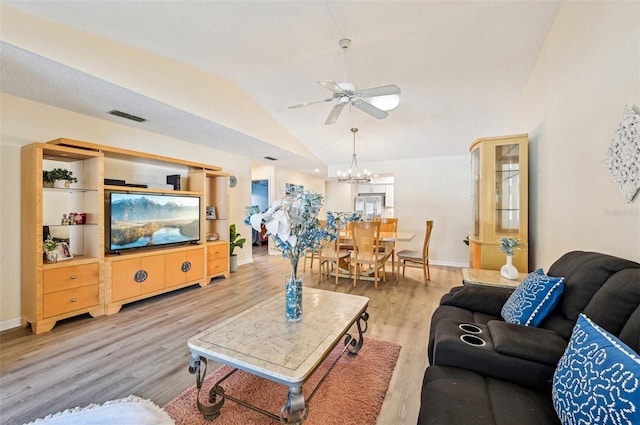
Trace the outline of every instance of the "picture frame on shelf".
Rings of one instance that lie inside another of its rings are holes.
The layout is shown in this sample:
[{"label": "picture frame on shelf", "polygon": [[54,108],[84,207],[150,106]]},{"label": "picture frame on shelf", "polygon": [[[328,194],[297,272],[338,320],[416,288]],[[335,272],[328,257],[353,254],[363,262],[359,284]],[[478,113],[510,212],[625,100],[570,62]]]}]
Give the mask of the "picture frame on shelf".
[{"label": "picture frame on shelf", "polygon": [[206,209],[206,219],[209,220],[215,220],[217,217],[216,213],[215,206],[207,206]]},{"label": "picture frame on shelf", "polygon": [[57,261],[60,261],[69,260],[75,257],[72,254],[68,243],[66,242],[59,242],[57,247],[55,248],[54,252],[57,256]]}]

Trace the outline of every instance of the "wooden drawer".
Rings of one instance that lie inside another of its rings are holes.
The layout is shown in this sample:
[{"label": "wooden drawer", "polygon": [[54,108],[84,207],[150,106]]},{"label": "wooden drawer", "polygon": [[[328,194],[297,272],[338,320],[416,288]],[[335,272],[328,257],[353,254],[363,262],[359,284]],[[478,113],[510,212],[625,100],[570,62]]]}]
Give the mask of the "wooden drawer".
[{"label": "wooden drawer", "polygon": [[207,264],[207,275],[209,276],[221,273],[227,272],[228,268],[228,262],[226,257],[222,259],[208,259]]},{"label": "wooden drawer", "polygon": [[96,263],[50,269],[44,271],[43,278],[43,290],[44,294],[81,287],[82,286],[97,284],[99,279],[99,265]]},{"label": "wooden drawer", "polygon": [[43,316],[46,318],[97,305],[99,301],[99,285],[96,284],[55,292],[44,295]]},{"label": "wooden drawer", "polygon": [[215,245],[211,245],[207,247],[207,260],[216,259],[228,258],[229,247],[228,244],[219,244]]}]

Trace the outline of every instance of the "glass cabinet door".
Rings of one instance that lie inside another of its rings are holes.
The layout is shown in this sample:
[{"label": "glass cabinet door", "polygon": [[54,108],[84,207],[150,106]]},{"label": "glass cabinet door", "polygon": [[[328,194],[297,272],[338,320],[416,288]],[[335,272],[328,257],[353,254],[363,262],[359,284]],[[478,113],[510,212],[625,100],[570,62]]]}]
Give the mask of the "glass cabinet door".
[{"label": "glass cabinet door", "polygon": [[495,204],[494,208],[495,212],[495,235],[518,235],[520,231],[520,174],[519,163],[520,159],[519,144],[507,144],[495,146]]},{"label": "glass cabinet door", "polygon": [[472,227],[472,235],[477,238],[480,234],[480,149],[477,149],[471,152],[471,197],[473,222]]}]

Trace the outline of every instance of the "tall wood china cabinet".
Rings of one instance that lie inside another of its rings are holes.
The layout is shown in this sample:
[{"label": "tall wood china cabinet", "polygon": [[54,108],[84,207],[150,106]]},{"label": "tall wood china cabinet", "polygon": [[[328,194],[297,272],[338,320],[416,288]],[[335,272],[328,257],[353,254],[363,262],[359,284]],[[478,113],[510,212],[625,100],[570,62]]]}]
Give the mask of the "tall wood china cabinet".
[{"label": "tall wood china cabinet", "polygon": [[473,223],[469,238],[471,268],[498,270],[506,263],[506,255],[499,250],[499,240],[504,237],[511,237],[520,241],[524,246],[516,252],[512,264],[521,272],[528,272],[528,134],[477,139],[470,147],[471,159]]}]

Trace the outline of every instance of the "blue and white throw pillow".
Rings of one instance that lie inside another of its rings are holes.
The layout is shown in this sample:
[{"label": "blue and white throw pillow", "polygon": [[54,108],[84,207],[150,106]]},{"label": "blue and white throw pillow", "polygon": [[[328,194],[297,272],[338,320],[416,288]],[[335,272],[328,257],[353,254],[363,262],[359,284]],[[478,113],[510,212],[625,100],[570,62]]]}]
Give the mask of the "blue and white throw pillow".
[{"label": "blue and white throw pillow", "polygon": [[640,356],[617,338],[598,326],[585,316],[581,314],[574,329],[569,343],[563,356],[560,360],[554,375],[552,395],[554,407],[563,425],[576,424],[623,424],[627,425],[640,424]]},{"label": "blue and white throw pillow", "polygon": [[542,269],[537,270],[528,274],[520,285],[516,288],[502,308],[501,315],[506,322],[534,327],[538,326],[547,315],[557,304],[564,290],[564,285],[563,278],[553,277],[546,275]]}]

